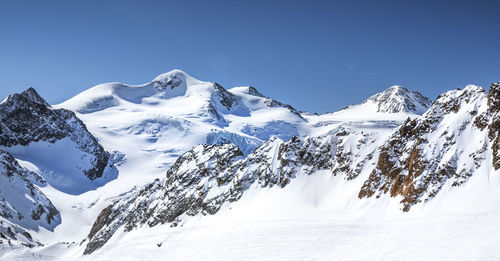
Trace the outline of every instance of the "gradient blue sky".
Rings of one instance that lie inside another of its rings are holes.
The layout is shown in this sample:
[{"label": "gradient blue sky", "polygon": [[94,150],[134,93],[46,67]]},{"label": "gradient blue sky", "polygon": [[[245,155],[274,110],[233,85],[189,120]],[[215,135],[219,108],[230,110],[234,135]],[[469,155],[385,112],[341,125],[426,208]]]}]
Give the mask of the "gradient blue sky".
[{"label": "gradient blue sky", "polygon": [[135,84],[148,82],[159,74],[178,68],[201,80],[215,81],[226,87],[252,85],[265,94],[291,104],[299,109],[315,112],[335,111],[344,106],[360,102],[372,94],[397,83],[421,92],[432,99],[442,92],[474,83],[487,88],[492,81],[500,81],[500,1],[237,1],[21,1],[0,1],[0,97],[34,86],[51,103],[59,103],[99,83],[114,81]]}]

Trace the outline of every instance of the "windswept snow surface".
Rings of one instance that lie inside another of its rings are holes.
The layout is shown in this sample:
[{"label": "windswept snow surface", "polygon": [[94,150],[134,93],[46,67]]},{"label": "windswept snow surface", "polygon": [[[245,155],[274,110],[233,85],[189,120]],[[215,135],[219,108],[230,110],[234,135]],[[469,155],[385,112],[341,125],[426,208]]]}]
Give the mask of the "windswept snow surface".
[{"label": "windswept snow surface", "polygon": [[[226,90],[214,83],[197,80],[182,71],[175,70],[159,76],[149,83],[135,86],[119,83],[107,83],[96,86],[55,107],[73,110],[107,151],[114,151],[112,156],[119,173],[103,186],[79,195],[72,195],[50,186],[40,188],[60,212],[62,222],[52,232],[43,228],[31,234],[46,245],[32,249],[0,247],[0,259],[13,260],[276,260],[498,260],[500,253],[497,242],[500,235],[500,204],[499,175],[475,175],[459,190],[450,189],[423,206],[415,206],[409,214],[401,212],[398,199],[382,198],[358,199],[357,195],[363,182],[370,174],[368,168],[352,181],[320,171],[311,175],[299,174],[286,188],[252,186],[236,203],[224,205],[216,215],[186,216],[179,226],[159,225],[149,229],[146,225],[126,233],[121,228],[102,249],[84,257],[85,243],[80,244],[87,236],[100,211],[135,187],[141,187],[157,178],[164,179],[166,171],[180,155],[198,144],[233,142],[247,155],[273,135],[285,141],[294,136],[309,136],[318,137],[336,134],[345,130],[359,132],[373,138],[374,142],[366,146],[373,151],[407,118],[417,118],[430,104],[416,94],[402,90],[409,99],[398,100],[399,87],[388,90],[389,103],[380,106],[375,96],[358,105],[351,106],[338,112],[319,115],[297,111],[293,107],[264,96],[252,87],[237,87]],[[417,98],[419,105],[405,107],[407,101],[415,102]],[[375,167],[377,155],[369,162]]]}]

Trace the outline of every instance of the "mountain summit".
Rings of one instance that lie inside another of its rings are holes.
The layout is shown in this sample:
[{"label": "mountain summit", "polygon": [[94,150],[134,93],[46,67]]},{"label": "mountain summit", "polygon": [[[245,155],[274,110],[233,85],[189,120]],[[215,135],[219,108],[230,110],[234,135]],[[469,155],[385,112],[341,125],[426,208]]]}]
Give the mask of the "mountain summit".
[{"label": "mountain summit", "polygon": [[380,113],[403,113],[422,114],[432,105],[432,101],[417,91],[411,91],[399,85],[395,85],[382,92],[375,94],[360,104],[347,107],[343,109],[365,108]]}]

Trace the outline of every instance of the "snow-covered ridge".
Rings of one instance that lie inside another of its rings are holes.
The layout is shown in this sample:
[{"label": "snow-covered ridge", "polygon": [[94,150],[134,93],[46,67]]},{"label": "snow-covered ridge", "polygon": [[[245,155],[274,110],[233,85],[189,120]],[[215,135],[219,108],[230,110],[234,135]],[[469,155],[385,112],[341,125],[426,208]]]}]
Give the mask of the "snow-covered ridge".
[{"label": "snow-covered ridge", "polygon": [[147,104],[154,105],[163,99],[172,99],[181,96],[185,98],[196,96],[219,104],[212,105],[223,105],[227,110],[231,110],[232,106],[235,101],[234,97],[219,85],[214,83],[200,81],[179,70],[174,70],[169,72],[159,75],[150,82],[140,85],[129,85],[116,82],[100,84],[83,92],[63,103],[57,106],[82,113],[90,113],[103,110],[108,108],[127,104],[134,105]]}]

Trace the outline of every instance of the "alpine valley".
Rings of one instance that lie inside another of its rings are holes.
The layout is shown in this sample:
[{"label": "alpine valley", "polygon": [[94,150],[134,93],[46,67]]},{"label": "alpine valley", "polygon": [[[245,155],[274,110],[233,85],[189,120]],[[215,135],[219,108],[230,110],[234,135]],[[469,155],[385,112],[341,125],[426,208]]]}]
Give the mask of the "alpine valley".
[{"label": "alpine valley", "polygon": [[500,260],[500,82],[491,84],[488,89],[473,85],[443,93],[434,100],[400,86],[393,86],[356,105],[347,106],[339,111],[320,115],[302,111],[262,93],[250,86],[227,89],[215,82],[200,81],[179,70],[172,70],[143,85],[129,85],[116,82],[97,85],[60,104],[50,105],[32,88],[5,98],[0,104],[0,260],[351,260]]}]

